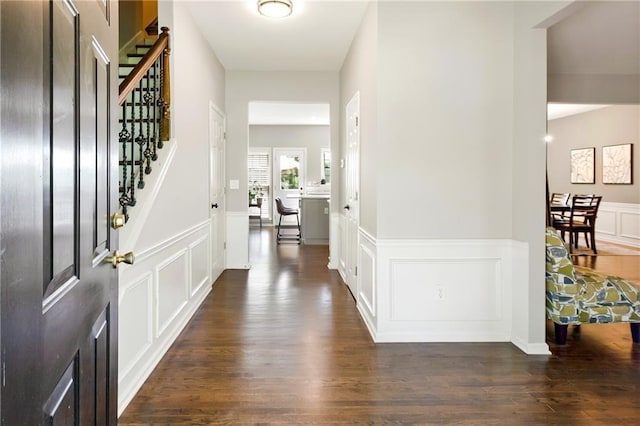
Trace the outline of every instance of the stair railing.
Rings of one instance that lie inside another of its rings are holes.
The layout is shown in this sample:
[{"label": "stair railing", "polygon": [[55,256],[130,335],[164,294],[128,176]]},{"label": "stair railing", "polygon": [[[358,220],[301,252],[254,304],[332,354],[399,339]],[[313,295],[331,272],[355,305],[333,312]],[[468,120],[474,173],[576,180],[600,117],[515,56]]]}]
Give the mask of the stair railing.
[{"label": "stair railing", "polygon": [[120,144],[120,154],[119,203],[126,220],[129,219],[128,208],[136,205],[135,191],[145,187],[144,176],[152,172],[151,162],[157,160],[157,150],[163,148],[163,142],[170,139],[170,115],[169,28],[161,27],[162,31],[157,40],[119,86],[119,105],[121,109],[119,140]]}]

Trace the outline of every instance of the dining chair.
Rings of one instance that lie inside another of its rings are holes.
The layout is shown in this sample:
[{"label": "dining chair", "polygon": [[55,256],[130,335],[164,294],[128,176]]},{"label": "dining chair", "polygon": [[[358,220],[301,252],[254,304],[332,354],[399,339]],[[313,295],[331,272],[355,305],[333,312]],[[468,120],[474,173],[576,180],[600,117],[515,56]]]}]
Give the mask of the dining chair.
[{"label": "dining chair", "polygon": [[564,213],[568,213],[568,210],[560,210],[569,204],[571,193],[552,193],[550,200],[550,207],[551,223],[556,220],[560,220],[567,215]]},{"label": "dining chair", "polygon": [[566,241],[565,234],[569,232],[569,249],[578,248],[578,238],[580,233],[584,234],[587,247],[591,248],[594,254],[597,254],[595,235],[595,227],[597,215],[602,196],[588,195],[573,195],[571,206],[568,217],[562,217],[558,219],[554,219],[553,227],[560,231],[563,239]]}]

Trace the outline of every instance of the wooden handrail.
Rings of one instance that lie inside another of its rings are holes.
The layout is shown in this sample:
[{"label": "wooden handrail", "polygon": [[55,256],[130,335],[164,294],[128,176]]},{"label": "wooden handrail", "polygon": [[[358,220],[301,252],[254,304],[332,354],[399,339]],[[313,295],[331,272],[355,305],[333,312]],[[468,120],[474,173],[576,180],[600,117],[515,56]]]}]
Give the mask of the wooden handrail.
[{"label": "wooden handrail", "polygon": [[[169,27],[161,27],[162,32],[159,36],[158,39],[131,72],[119,86],[119,105],[122,105],[126,101],[127,97],[137,86],[139,82],[153,65],[157,59],[161,54],[165,53],[165,58],[168,59],[169,39]],[[167,83],[164,89],[168,95],[169,94],[169,86]],[[168,60],[164,66],[168,67]]]}]

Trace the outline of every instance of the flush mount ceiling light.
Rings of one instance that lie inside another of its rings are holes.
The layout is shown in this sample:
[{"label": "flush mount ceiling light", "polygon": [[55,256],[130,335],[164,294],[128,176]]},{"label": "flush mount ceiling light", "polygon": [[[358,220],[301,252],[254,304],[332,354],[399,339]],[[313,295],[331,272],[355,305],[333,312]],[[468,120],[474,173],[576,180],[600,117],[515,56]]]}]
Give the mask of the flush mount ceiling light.
[{"label": "flush mount ceiling light", "polygon": [[292,0],[258,0],[258,10],[261,15],[273,18],[281,18],[289,16],[292,12]]}]

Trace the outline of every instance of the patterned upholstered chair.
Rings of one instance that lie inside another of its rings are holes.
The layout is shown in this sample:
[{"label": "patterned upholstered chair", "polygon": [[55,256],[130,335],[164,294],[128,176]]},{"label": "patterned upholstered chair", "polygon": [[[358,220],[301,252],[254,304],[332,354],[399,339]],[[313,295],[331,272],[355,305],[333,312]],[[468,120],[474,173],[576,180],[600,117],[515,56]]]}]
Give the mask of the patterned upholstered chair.
[{"label": "patterned upholstered chair", "polygon": [[546,231],[546,316],[554,322],[556,343],[566,344],[568,324],[574,324],[630,322],[633,343],[640,344],[640,286],[618,277],[601,275],[588,268],[573,265],[566,246],[554,228],[548,227]]}]

